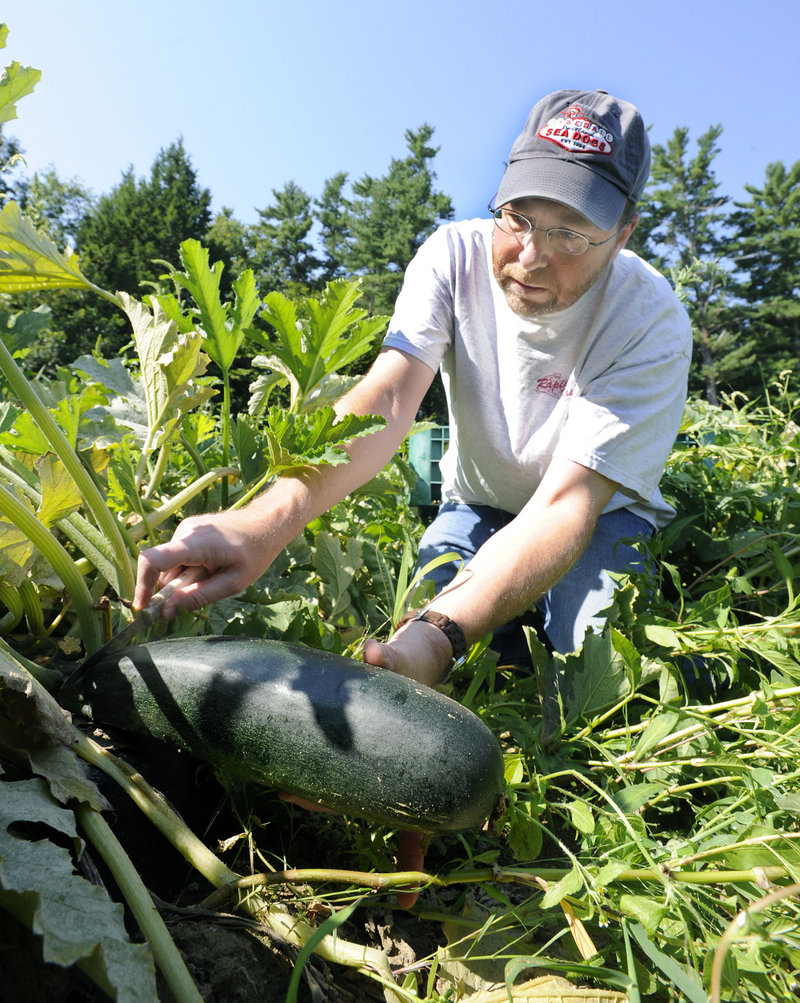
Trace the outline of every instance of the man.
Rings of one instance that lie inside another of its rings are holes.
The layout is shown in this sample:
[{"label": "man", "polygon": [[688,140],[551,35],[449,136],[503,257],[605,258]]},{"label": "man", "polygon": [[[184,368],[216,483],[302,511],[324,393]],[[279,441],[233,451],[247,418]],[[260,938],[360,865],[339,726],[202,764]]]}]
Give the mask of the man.
[{"label": "man", "polygon": [[257,579],[307,523],[377,473],[387,463],[407,433],[437,370],[441,368],[450,410],[450,447],[442,463],[444,506],[424,537],[419,560],[456,548],[469,562],[443,587],[456,568],[446,570],[428,610],[415,612],[386,644],[368,640],[364,659],[433,686],[467,645],[510,623],[538,602],[550,642],[556,650],[574,650],[614,590],[607,571],[626,569],[637,553],[619,542],[662,526],[673,514],[658,492],[658,482],[682,416],[691,346],[689,319],[664,278],[624,248],[638,218],[634,208],[648,177],[650,156],[645,127],[636,108],[603,92],[559,91],[537,103],[513,148],[492,209],[493,219],[444,225],[427,241],[409,267],[384,346],[367,376],[337,404],[338,413],[378,413],[387,419],[383,430],[351,444],[349,464],[283,477],[245,509],[184,520],[171,541],[141,554],[135,605],[143,606],[155,588],[187,566],[209,576],[175,592],[164,611],[199,607],[239,591]]},{"label": "man", "polygon": [[[437,370],[441,368],[450,414],[450,445],[442,464],[444,505],[421,541],[419,564],[455,549],[469,563],[436,570],[437,593],[427,609],[413,613],[388,642],[366,641],[364,660],[435,686],[466,647],[492,630],[505,658],[519,657],[519,640],[507,627],[538,603],[550,643],[558,651],[574,650],[612,597],[613,583],[607,572],[629,568],[639,556],[624,540],[653,532],[673,515],[658,493],[658,482],[681,419],[692,340],[687,316],[665,279],[624,248],[638,218],[634,208],[649,174],[649,144],[639,111],[603,92],[559,91],[537,103],[513,148],[492,209],[493,218],[443,226],[427,241],[409,267],[383,349],[366,377],[338,403],[337,412],[381,414],[387,420],[384,429],[350,445],[350,463],[282,478],[243,510],[186,519],[169,542],[141,553],[135,603],[141,609],[156,588],[187,567],[209,577],[175,591],[163,610],[168,616],[180,606],[197,608],[242,590],[258,578],[308,522],[376,474],[389,461],[407,433]],[[423,858],[419,834],[398,834],[398,869],[421,870]],[[398,894],[399,905],[412,906],[416,892]]]}]

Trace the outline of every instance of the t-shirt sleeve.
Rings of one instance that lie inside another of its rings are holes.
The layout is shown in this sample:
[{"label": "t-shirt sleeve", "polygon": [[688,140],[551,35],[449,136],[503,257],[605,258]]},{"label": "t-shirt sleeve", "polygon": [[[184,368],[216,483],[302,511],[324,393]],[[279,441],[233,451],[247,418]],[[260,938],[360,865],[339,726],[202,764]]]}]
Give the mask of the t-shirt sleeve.
[{"label": "t-shirt sleeve", "polygon": [[448,244],[450,240],[446,227],[442,227],[426,240],[406,269],[404,280],[383,344],[383,348],[396,348],[426,363],[432,370],[437,371],[445,354],[452,343],[454,326],[453,297],[453,283]]}]

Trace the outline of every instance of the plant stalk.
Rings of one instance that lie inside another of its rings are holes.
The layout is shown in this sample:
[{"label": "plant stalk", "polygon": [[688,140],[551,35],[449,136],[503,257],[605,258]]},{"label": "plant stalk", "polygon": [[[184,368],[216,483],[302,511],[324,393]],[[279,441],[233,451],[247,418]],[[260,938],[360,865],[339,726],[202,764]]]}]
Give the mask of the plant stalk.
[{"label": "plant stalk", "polygon": [[107,823],[98,812],[85,803],[81,803],[75,808],[78,822],[110,870],[140,929],[151,946],[156,961],[177,1003],[202,1003],[202,997],[191,977],[180,954],[138,873]]},{"label": "plant stalk", "polygon": [[96,485],[83,466],[77,454],[48,410],[18,366],[5,344],[0,338],[0,368],[14,394],[18,397],[50,444],[81,493],[85,503],[112,547],[118,570],[121,589],[128,598],[133,597],[134,579],[129,550],[123,537],[121,529]]},{"label": "plant stalk", "polygon": [[65,585],[75,605],[85,647],[89,653],[94,652],[102,643],[99,625],[93,609],[94,603],[84,580],[71,557],[49,530],[7,489],[0,485],[0,513],[16,526],[39,551]]}]

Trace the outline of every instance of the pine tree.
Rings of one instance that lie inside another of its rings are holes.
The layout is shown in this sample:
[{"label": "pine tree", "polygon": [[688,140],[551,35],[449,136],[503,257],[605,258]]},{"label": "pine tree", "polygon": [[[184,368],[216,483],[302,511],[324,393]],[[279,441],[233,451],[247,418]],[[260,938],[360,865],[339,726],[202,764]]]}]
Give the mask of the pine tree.
[{"label": "pine tree", "polygon": [[352,205],[345,195],[344,190],[348,177],[347,172],[339,172],[325,182],[322,195],[315,203],[320,229],[320,244],[323,254],[320,279],[323,284],[335,278],[343,277],[348,274],[352,258],[353,220]]},{"label": "pine tree", "polygon": [[405,135],[409,153],[404,159],[392,159],[387,174],[377,179],[367,175],[354,184],[352,270],[363,277],[367,304],[373,313],[391,313],[406,267],[425,239],[439,223],[454,217],[450,198],[434,189],[435,175],[431,163],[439,148],[428,145],[434,131],[430,125],[425,124],[417,130],[406,130]]},{"label": "pine tree", "polygon": [[690,387],[713,403],[717,403],[720,383],[729,383],[744,366],[752,364],[753,346],[730,326],[731,317],[726,291],[730,272],[721,261],[726,249],[726,197],[720,195],[712,164],[719,151],[717,142],[722,130],[721,126],[712,126],[698,140],[694,158],[689,155],[689,129],[677,128],[666,145],[653,146],[651,178],[642,203],[640,222],[630,245],[658,268],[671,276],[685,299],[694,330],[695,357],[690,375]]},{"label": "pine tree", "polygon": [[224,206],[214,218],[202,242],[208,247],[211,262],[221,261],[224,265],[220,286],[223,298],[230,296],[233,281],[248,267],[248,227],[233,215],[233,209]]},{"label": "pine tree", "polygon": [[778,380],[782,373],[789,372],[790,384],[797,393],[800,389],[800,374],[795,373],[800,353],[800,161],[796,161],[789,169],[780,161],[767,166],[763,187],[745,185],[750,200],[734,203],[736,209],[731,216],[734,232],[729,251],[736,267],[736,292],[743,305],[736,311],[739,324],[756,343],[758,368],[751,371],[751,379],[759,382],[747,390],[753,395]]},{"label": "pine tree", "polygon": [[[77,247],[84,272],[96,284],[113,292],[121,290],[139,296],[151,290],[165,271],[162,261],[177,262],[179,243],[188,238],[204,239],[210,223],[210,190],[201,188],[182,141],[177,141],[159,152],[153,164],[150,177],[137,180],[131,167],[125,171],[118,185],[98,199],[77,228]],[[103,353],[118,351],[130,340],[127,319],[110,304],[95,298],[83,297],[81,305],[58,316],[64,333],[65,348],[71,359],[98,346]],[[57,304],[53,301],[54,318],[57,314]]]},{"label": "pine tree", "polygon": [[309,237],[314,221],[311,197],[293,181],[289,181],[282,189],[272,191],[275,201],[272,205],[258,211],[260,219],[248,232],[249,262],[263,295],[271,291],[281,291],[289,294],[306,292],[314,285],[314,274],[320,263],[314,253],[314,247]]},{"label": "pine tree", "polygon": [[64,180],[59,177],[55,169],[51,167],[41,172],[35,172],[25,185],[24,193],[20,201],[22,209],[38,228],[44,228],[59,248],[76,247],[79,229],[82,221],[93,208],[94,200],[91,191],[78,179]]}]

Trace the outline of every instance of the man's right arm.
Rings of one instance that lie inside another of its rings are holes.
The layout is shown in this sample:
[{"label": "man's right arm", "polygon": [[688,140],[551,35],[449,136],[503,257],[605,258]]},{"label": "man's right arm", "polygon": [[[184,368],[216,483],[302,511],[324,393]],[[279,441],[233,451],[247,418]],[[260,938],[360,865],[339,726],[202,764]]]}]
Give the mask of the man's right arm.
[{"label": "man's right arm", "polygon": [[170,541],[140,553],[134,606],[141,610],[155,591],[186,568],[195,569],[199,580],[176,590],[165,605],[164,612],[168,618],[180,608],[196,609],[241,591],[263,574],[280,552],[311,521],[374,476],[388,463],[410,428],[435,373],[426,364],[394,348],[383,351],[363,379],[336,404],[336,414],[377,414],[386,418],[386,426],[372,435],[353,440],[347,449],[351,462],[337,466],[313,468],[279,478],[268,490],[241,509],[188,518],[181,523]]}]

